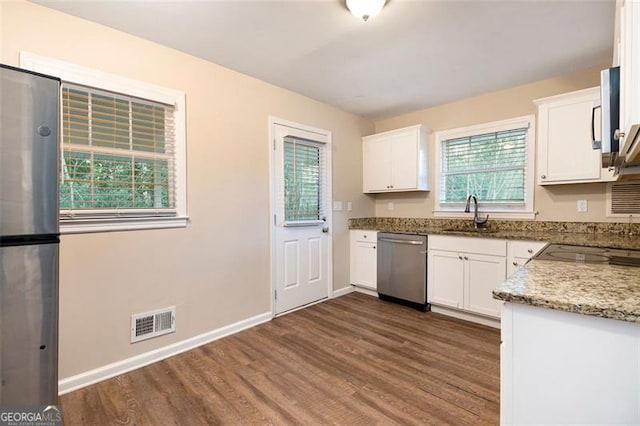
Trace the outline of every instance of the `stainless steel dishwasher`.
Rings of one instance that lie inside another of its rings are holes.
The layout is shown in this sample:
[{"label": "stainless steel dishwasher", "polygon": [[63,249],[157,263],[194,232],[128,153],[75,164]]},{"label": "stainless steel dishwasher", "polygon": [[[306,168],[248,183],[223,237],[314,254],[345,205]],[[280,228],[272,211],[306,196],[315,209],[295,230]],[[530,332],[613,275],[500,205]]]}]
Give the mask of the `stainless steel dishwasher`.
[{"label": "stainless steel dishwasher", "polygon": [[377,286],[380,299],[399,303],[413,307],[423,311],[431,310],[427,300],[427,237],[422,235],[393,233],[379,233],[377,243]]}]

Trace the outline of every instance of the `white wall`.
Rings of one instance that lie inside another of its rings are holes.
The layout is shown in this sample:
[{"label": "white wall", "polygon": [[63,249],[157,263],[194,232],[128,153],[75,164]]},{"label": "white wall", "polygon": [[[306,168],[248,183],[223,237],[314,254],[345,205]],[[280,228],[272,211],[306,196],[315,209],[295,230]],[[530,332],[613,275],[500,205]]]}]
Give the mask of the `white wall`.
[{"label": "white wall", "polygon": [[[532,100],[600,85],[599,84],[599,70],[608,66],[607,63],[595,68],[477,96],[391,118],[380,120],[375,123],[375,131],[379,132],[421,123],[426,124],[432,132],[462,127],[537,113],[537,108]],[[534,209],[538,211],[537,220],[554,221],[574,221],[617,222],[620,218],[606,218],[606,184],[602,183],[535,186],[534,201]],[[433,217],[434,202],[432,192],[422,193],[381,194],[370,197],[376,204],[376,216],[387,217]],[[429,144],[429,181],[431,186],[435,185],[434,137],[431,133]],[[577,213],[576,202],[580,199],[588,200],[588,213]],[[387,210],[388,202],[394,202],[394,211]],[[567,161],[580,161],[580,159],[567,159]]]},{"label": "white wall", "polygon": [[[19,51],[27,51],[186,92],[187,110],[188,211],[192,221],[186,229],[104,233],[63,236],[61,246],[60,303],[60,375],[61,379],[177,342],[270,311],[270,271],[269,162],[268,119],[270,115],[333,131],[333,195],[336,200],[353,201],[352,217],[373,215],[373,201],[361,193],[361,136],[373,132],[373,123],[310,99],[186,54],[47,8],[20,0],[2,3],[0,29],[0,58],[3,63],[18,66]],[[132,345],[129,341],[130,314],[176,305],[176,333]],[[347,212],[336,212],[333,219],[334,259],[334,287],[338,289],[348,285],[348,245]]]}]

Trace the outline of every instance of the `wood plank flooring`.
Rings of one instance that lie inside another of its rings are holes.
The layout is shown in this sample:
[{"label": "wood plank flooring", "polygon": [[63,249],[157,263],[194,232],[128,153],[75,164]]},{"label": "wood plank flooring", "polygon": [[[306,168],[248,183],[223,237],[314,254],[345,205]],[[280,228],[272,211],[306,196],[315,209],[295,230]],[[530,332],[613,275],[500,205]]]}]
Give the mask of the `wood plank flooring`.
[{"label": "wood plank flooring", "polygon": [[132,425],[297,424],[309,425],[332,424],[355,425],[499,424],[499,331],[434,313],[424,313],[358,293],[352,293],[277,318],[272,321],[140,369],[65,395],[61,397],[65,425]]}]

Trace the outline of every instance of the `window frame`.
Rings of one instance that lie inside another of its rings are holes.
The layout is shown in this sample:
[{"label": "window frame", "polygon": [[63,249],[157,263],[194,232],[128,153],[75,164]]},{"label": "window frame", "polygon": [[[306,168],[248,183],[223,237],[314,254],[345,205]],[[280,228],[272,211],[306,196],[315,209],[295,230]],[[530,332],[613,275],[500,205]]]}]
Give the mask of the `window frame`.
[{"label": "window frame", "polygon": [[[175,106],[174,116],[175,148],[174,158],[176,171],[175,186],[176,190],[175,205],[176,216],[165,217],[152,215],[141,217],[120,217],[116,214],[102,218],[76,218],[60,219],[60,230],[62,234],[133,230],[186,227],[189,222],[187,211],[186,152],[186,131],[185,96],[183,92],[81,66],[63,61],[26,52],[20,52],[20,66],[25,69],[58,77],[64,82],[149,100]],[[63,143],[60,139],[60,149],[62,153]],[[62,106],[62,96],[59,102]],[[62,113],[59,118],[62,122]]]},{"label": "window frame", "polygon": [[534,180],[535,152],[535,115],[527,115],[509,119],[435,132],[434,136],[435,144],[434,196],[434,216],[450,218],[468,218],[470,213],[466,213],[460,208],[445,206],[440,203],[440,184],[442,180],[442,146],[445,141],[452,139],[467,137],[528,127],[527,135],[525,173],[525,202],[523,207],[501,205],[499,206],[483,203],[479,199],[479,210],[486,213],[491,213],[491,218],[506,219],[534,219],[536,214],[534,210],[534,200],[535,184]]}]

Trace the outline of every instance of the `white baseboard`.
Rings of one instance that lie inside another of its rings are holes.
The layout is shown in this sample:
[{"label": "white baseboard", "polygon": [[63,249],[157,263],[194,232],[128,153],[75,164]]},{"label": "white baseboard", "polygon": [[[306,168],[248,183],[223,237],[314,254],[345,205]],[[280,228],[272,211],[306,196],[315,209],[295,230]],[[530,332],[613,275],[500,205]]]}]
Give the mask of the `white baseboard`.
[{"label": "white baseboard", "polygon": [[501,323],[499,319],[494,319],[482,316],[464,312],[453,309],[450,309],[446,307],[431,305],[431,311],[435,313],[439,313],[445,315],[472,322],[478,323],[484,325],[499,329],[501,328]]},{"label": "white baseboard", "polygon": [[377,291],[366,288],[360,287],[355,286],[355,291],[361,293],[378,298],[378,294]]},{"label": "white baseboard", "polygon": [[235,323],[173,344],[95,369],[69,377],[63,379],[59,381],[59,394],[61,395],[96,383],[116,376],[142,367],[200,346],[213,341],[269,321],[272,319],[272,312],[267,312]]},{"label": "white baseboard", "polygon": [[349,286],[336,290],[334,290],[331,297],[334,298],[338,297],[343,296],[352,292],[356,290],[355,289],[354,286],[350,285]]}]

